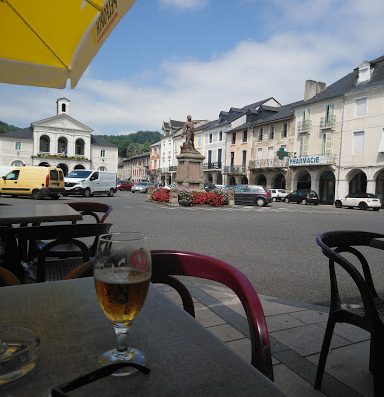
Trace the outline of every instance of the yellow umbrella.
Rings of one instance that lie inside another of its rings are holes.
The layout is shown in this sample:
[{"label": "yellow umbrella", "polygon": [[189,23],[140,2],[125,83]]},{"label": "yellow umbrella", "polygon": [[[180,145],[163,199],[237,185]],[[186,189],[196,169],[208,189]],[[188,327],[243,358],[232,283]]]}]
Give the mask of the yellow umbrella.
[{"label": "yellow umbrella", "polygon": [[0,82],[18,84],[59,88],[65,88],[67,79],[71,79],[71,89],[76,86],[81,76],[96,53],[118,22],[129,9],[135,0],[0,0]]}]

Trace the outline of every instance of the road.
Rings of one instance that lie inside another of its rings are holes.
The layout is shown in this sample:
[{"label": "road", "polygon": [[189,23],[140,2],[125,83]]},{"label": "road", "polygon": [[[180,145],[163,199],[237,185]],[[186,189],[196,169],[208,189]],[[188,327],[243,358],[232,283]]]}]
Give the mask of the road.
[{"label": "road", "polygon": [[[88,200],[107,202],[113,206],[113,210],[108,220],[113,223],[113,231],[135,230],[149,234],[151,249],[170,249],[195,251],[220,258],[232,264],[245,273],[252,282],[259,294],[323,304],[330,301],[328,263],[315,242],[316,236],[325,231],[346,229],[384,232],[384,211],[377,212],[354,209],[337,209],[331,206],[306,206],[276,202],[265,208],[237,206],[233,208],[195,208],[175,207],[149,202],[144,194],[125,192],[119,192],[113,197],[93,197]],[[384,251],[370,249],[370,260],[373,275],[378,291],[384,292],[384,284],[382,266]],[[2,201],[14,204],[25,204],[32,205],[43,202],[24,198],[10,198],[2,197]],[[352,283],[342,281],[341,286],[349,300],[358,295],[357,290],[352,288]],[[86,199],[76,197],[60,198],[61,202]],[[43,201],[48,205],[54,201],[47,199]]]}]

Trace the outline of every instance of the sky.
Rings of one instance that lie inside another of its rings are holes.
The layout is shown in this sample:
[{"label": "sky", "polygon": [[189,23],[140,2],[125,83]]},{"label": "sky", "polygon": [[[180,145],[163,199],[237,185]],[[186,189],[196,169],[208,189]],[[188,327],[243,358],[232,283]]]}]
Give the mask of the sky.
[{"label": "sky", "polygon": [[95,134],[115,135],[132,133],[141,130],[161,131],[162,122],[172,119],[185,121],[188,113],[195,119],[217,120],[220,111],[243,106],[272,96],[283,105],[303,99],[305,80],[310,79],[324,82],[329,85],[350,72],[365,60],[372,60],[384,55],[384,5],[383,0],[137,0],[108,38],[89,66],[75,89],[54,89],[0,84],[0,120],[19,127],[27,127],[33,122],[56,115],[56,100],[62,96],[71,100],[71,116],[94,130]]}]

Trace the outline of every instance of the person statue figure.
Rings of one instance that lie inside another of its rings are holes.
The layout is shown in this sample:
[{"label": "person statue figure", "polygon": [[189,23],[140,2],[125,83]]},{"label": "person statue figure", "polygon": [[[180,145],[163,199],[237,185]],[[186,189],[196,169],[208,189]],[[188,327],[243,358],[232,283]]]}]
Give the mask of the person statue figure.
[{"label": "person statue figure", "polygon": [[187,117],[187,121],[184,126],[183,130],[183,134],[186,138],[185,142],[182,146],[181,148],[181,152],[195,152],[196,150],[194,146],[194,125],[192,121],[192,117],[193,116],[189,115]]}]

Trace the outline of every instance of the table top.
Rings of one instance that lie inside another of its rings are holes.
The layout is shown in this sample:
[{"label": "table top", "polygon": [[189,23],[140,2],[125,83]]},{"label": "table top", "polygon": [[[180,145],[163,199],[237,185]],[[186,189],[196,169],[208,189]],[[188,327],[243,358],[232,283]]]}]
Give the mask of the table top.
[{"label": "table top", "polygon": [[0,206],[0,225],[6,225],[27,223],[40,222],[53,222],[78,220],[82,220],[82,215],[67,204],[63,203],[57,203],[51,204],[24,205],[4,206]]},{"label": "table top", "polygon": [[[137,374],[123,378],[108,377],[71,392],[70,396],[109,396],[113,397],[132,396],[148,397],[177,396],[238,396],[279,397],[284,395],[273,383],[253,367],[241,359],[194,319],[172,302],[155,287],[151,285],[148,297],[142,311],[133,324],[129,337],[129,345],[143,350],[149,359],[148,366],[152,369],[149,375]],[[93,370],[100,354],[115,346],[115,335],[111,324],[104,315],[98,305],[92,278],[7,287],[0,288],[0,320],[1,324],[25,326],[35,330],[41,337],[41,352],[38,368],[16,382],[0,387],[0,391],[7,396],[17,397],[22,396],[46,397],[51,387],[64,383]]]},{"label": "table top", "polygon": [[371,240],[370,245],[370,246],[375,248],[382,249],[384,250],[384,238],[375,238]]}]

